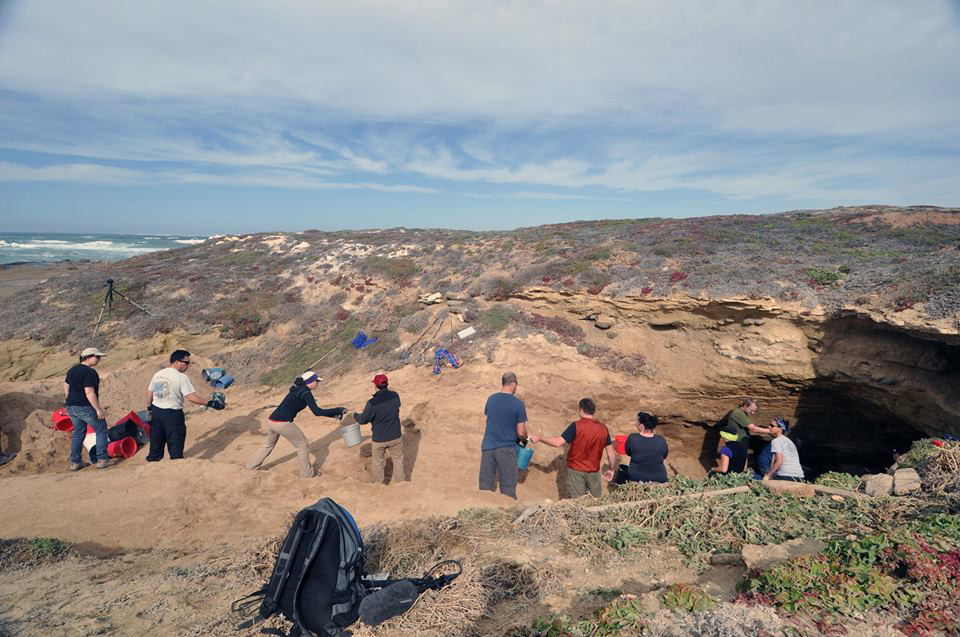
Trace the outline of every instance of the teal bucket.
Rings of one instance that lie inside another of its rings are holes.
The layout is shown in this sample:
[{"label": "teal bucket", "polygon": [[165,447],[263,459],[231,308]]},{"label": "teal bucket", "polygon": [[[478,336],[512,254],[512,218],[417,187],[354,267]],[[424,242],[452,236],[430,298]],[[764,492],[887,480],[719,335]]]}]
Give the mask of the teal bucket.
[{"label": "teal bucket", "polygon": [[521,470],[527,470],[528,466],[533,454],[533,450],[529,448],[518,445],[516,447],[518,468]]}]

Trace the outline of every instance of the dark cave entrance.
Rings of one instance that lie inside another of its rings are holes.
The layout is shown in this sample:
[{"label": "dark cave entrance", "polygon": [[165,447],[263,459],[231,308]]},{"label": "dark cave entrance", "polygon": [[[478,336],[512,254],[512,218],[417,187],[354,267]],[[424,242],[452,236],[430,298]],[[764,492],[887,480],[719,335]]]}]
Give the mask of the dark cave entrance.
[{"label": "dark cave entrance", "polygon": [[796,444],[808,479],[814,479],[826,471],[836,471],[858,475],[884,472],[895,461],[894,454],[908,451],[914,441],[931,435],[916,428],[898,416],[858,392],[859,387],[831,382],[818,382],[800,392],[796,410],[796,421],[790,435]]}]

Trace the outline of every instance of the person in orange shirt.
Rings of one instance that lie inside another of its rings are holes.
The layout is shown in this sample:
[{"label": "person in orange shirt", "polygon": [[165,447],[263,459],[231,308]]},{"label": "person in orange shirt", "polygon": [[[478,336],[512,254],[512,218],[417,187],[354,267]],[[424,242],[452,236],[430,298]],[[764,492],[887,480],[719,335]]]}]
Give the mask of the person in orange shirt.
[{"label": "person in orange shirt", "polygon": [[586,397],[579,402],[579,419],[569,425],[561,435],[552,437],[533,435],[529,438],[533,443],[541,442],[550,446],[561,448],[568,444],[567,463],[566,496],[570,498],[578,497],[589,493],[596,497],[601,497],[600,465],[605,451],[608,459],[608,468],[603,476],[608,482],[613,479],[614,469],[617,465],[616,456],[609,431],[605,424],[595,419],[596,405],[592,399]]}]

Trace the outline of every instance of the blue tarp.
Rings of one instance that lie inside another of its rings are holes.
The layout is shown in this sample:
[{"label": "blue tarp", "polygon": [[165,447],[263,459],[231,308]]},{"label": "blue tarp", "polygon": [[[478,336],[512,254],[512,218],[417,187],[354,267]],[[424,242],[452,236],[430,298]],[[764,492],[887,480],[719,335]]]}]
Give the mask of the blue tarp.
[{"label": "blue tarp", "polygon": [[364,331],[360,331],[357,335],[351,342],[354,348],[359,349],[365,347],[374,343],[378,340],[376,337],[372,338],[368,338]]}]

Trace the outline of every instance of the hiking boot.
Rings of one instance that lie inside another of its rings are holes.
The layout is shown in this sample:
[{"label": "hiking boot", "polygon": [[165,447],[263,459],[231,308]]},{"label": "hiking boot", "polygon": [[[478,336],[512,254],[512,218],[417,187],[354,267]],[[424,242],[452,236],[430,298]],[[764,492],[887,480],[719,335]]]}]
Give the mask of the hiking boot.
[{"label": "hiking boot", "polygon": [[72,471],[77,471],[83,468],[85,466],[81,463],[71,463],[70,466],[69,470]]},{"label": "hiking boot", "polygon": [[116,463],[111,458],[106,460],[98,461],[95,466],[99,469],[103,469],[112,467]]}]

